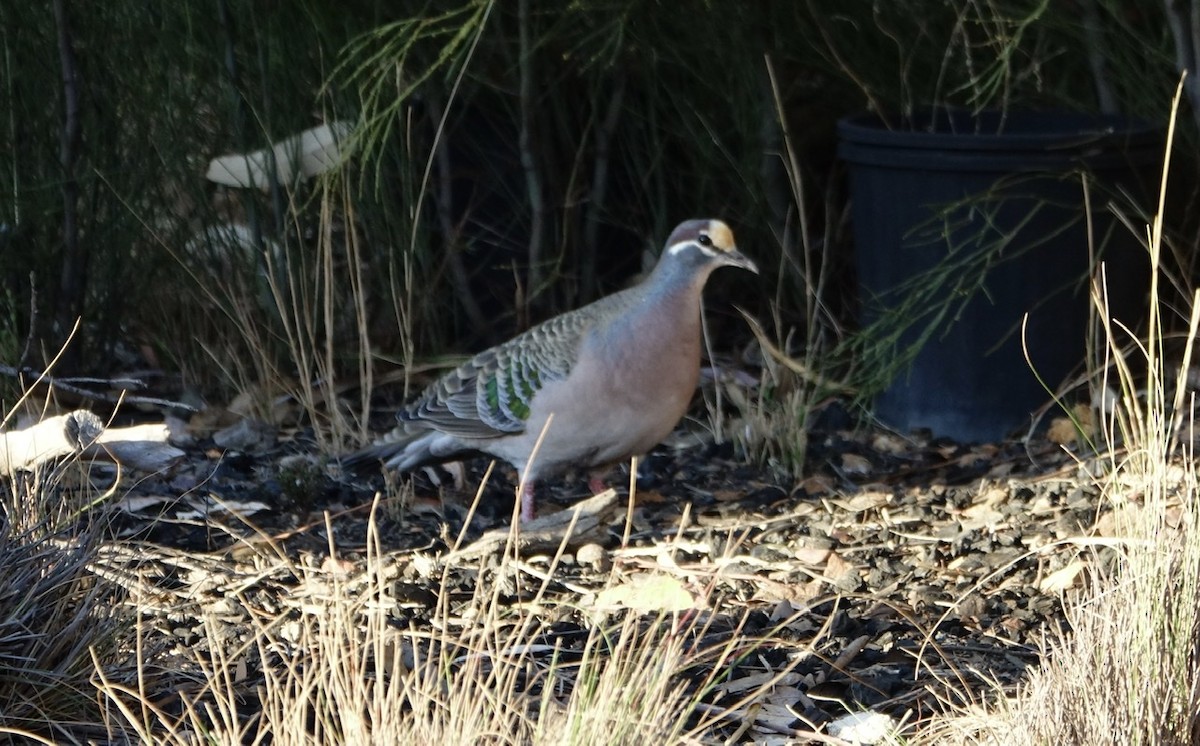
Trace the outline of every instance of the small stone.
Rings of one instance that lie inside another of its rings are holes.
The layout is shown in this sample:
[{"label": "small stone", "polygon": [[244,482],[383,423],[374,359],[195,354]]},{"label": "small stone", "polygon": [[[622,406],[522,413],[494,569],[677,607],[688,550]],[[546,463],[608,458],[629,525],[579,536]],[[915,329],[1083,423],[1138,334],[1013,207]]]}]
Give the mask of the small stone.
[{"label": "small stone", "polygon": [[897,723],[886,714],[870,711],[849,713],[829,723],[827,729],[832,736],[854,744],[877,744],[890,742],[897,737]]},{"label": "small stone", "polygon": [[608,570],[611,566],[611,560],[607,551],[601,545],[594,543],[589,543],[581,546],[576,553],[576,560],[580,565],[589,566],[594,570],[603,572]]},{"label": "small stone", "polygon": [[257,420],[246,418],[213,434],[213,442],[223,449],[245,452],[256,452],[265,450],[273,446],[276,440],[276,429],[264,422]]}]

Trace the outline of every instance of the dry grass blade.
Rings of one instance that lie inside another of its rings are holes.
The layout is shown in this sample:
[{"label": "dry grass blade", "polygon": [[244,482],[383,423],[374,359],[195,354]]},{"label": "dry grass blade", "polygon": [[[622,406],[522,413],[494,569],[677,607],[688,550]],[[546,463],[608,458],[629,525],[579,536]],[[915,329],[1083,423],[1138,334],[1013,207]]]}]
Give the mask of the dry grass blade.
[{"label": "dry grass blade", "polygon": [[854,393],[854,389],[846,384],[831,380],[812,370],[801,361],[792,358],[772,342],[760,323],[752,316],[743,309],[738,308],[739,313],[743,316],[758,342],[771,359],[783,366],[807,382],[814,385],[824,393]]},{"label": "dry grass blade", "polygon": [[93,690],[94,661],[100,661],[107,676],[118,682],[129,682],[139,674],[126,655],[130,640],[119,588],[96,578],[91,572],[101,537],[103,521],[93,516],[82,516],[63,489],[43,475],[43,479],[17,477],[0,482],[0,567],[4,568],[0,589],[0,732],[46,743],[76,743],[86,739],[116,736],[102,727],[102,713]]},{"label": "dry grass blade", "polygon": [[[111,726],[136,733],[143,742],[160,744],[225,743],[521,743],[548,744],[699,743],[715,730],[764,717],[755,703],[791,677],[792,663],[733,681],[734,668],[754,660],[755,652],[767,639],[742,633],[745,621],[704,610],[718,603],[700,593],[692,596],[695,608],[680,612],[587,607],[603,587],[567,602],[548,593],[566,538],[544,574],[507,550],[467,559],[383,553],[376,521],[371,520],[362,557],[342,559],[335,546],[323,564],[295,563],[280,554],[260,558],[260,574],[294,578],[295,588],[272,609],[242,583],[228,580],[229,594],[200,604],[202,643],[193,648],[196,685],[177,687],[165,697],[149,686],[115,682],[102,675],[99,686],[111,704]],[[398,625],[395,616],[402,579],[415,574],[441,580],[426,625]],[[467,596],[454,585],[464,573],[478,579]],[[626,582],[614,574],[609,586]]]}]

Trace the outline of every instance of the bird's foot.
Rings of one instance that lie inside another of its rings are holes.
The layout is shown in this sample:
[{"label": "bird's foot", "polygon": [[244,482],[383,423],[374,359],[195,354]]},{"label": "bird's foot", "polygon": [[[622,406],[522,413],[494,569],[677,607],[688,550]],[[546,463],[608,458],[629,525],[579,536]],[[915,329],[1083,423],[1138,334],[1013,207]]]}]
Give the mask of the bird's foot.
[{"label": "bird's foot", "polygon": [[520,495],[520,519],[521,523],[527,523],[533,520],[536,516],[536,509],[534,497],[534,485],[531,481],[523,484]]}]

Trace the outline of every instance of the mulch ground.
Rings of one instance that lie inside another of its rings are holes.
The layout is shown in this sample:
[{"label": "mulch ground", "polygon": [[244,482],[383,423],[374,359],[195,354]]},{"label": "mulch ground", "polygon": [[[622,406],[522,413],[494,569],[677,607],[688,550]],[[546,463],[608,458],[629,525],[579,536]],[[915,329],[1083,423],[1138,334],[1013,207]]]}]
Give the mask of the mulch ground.
[{"label": "mulch ground", "polygon": [[[219,606],[230,625],[266,613],[296,613],[305,592],[288,561],[316,568],[335,559],[342,573],[364,571],[373,498],[383,490],[374,515],[385,561],[395,566],[393,623],[401,628],[429,629],[439,608],[452,610],[483,583],[505,583],[500,600],[517,606],[540,588],[543,600],[564,599],[579,608],[606,588],[666,579],[698,608],[666,614],[624,596],[624,614],[643,614],[650,624],[705,615],[696,645],[717,644],[735,634],[754,641],[754,654],[737,659],[701,697],[709,708],[732,707],[730,716],[710,728],[710,739],[797,743],[851,712],[871,710],[911,724],[954,706],[970,705],[1020,681],[1037,662],[1043,637],[1063,631],[1061,594],[1082,581],[1087,537],[1105,533],[1104,500],[1067,450],[1045,441],[970,446],[874,430],[813,432],[805,478],[792,480],[738,458],[733,448],[689,437],[659,448],[640,464],[633,510],[627,508],[629,473],[616,468],[607,477],[618,492],[556,556],[563,530],[531,531],[515,565],[501,563],[512,510],[512,471],[499,465],[484,484],[485,463],[470,463],[461,489],[447,473],[416,476],[410,489],[384,485],[381,474],[346,474],[319,459],[303,433],[282,436],[263,429],[238,452],[201,438],[188,447],[189,458],[167,475],[137,480],[125,493],[118,540],[107,549],[104,571],[141,590],[134,595],[159,648],[178,658],[181,673],[204,645],[203,609]],[[544,486],[539,495],[539,520],[548,519],[588,496],[586,475],[574,475]],[[582,612],[548,618],[539,635],[568,649],[596,619]],[[765,676],[775,678],[753,703],[738,702],[741,693]],[[695,669],[687,675],[707,682],[711,673]]]}]

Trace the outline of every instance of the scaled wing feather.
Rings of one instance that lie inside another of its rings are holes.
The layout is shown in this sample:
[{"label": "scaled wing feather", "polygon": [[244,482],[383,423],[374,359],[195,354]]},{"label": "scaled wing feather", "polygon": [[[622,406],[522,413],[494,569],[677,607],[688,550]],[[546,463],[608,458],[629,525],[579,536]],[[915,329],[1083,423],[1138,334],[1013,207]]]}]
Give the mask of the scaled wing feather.
[{"label": "scaled wing feather", "polygon": [[482,352],[432,384],[415,401],[397,414],[399,420],[465,438],[488,438],[523,432],[535,394],[546,384],[566,378],[576,357],[580,341],[595,319],[594,307],[586,307],[575,312],[562,315],[532,328],[502,345]]}]

